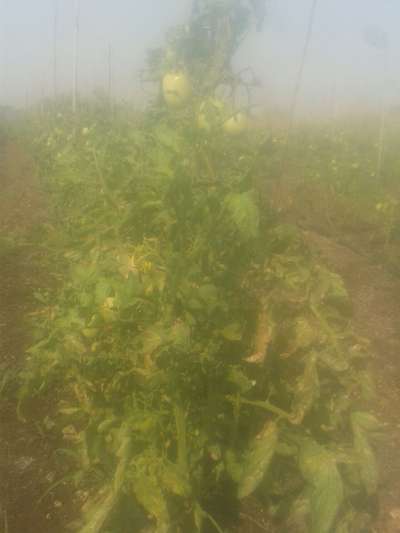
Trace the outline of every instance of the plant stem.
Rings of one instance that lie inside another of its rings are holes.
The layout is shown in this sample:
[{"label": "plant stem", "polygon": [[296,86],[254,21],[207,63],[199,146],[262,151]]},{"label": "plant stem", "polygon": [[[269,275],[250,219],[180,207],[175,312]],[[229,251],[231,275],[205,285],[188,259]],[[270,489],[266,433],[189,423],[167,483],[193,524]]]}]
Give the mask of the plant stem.
[{"label": "plant stem", "polygon": [[184,475],[188,476],[187,449],[186,431],[185,416],[183,409],[179,405],[175,404],[174,407],[174,413],[176,428],[177,435],[178,463],[181,470]]},{"label": "plant stem", "polygon": [[281,418],[290,419],[293,417],[290,414],[283,410],[271,404],[270,402],[266,401],[255,401],[247,400],[242,398],[241,403],[248,405],[253,405],[251,406],[259,407],[272,413],[275,414]]}]

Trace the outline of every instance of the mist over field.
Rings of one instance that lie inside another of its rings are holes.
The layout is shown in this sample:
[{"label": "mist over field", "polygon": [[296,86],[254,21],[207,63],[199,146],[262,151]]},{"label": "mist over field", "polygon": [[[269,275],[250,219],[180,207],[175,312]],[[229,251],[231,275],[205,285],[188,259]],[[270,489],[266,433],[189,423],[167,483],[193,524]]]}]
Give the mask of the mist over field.
[{"label": "mist over field", "polygon": [[[331,0],[318,3],[299,97],[298,112],[331,114],[349,110],[361,110],[379,107],[383,93],[392,106],[400,102],[400,74],[398,70],[400,47],[398,24],[400,17],[400,4],[394,0]],[[121,0],[114,2],[103,0],[80,0],[79,5],[78,88],[81,95],[108,88],[110,70],[112,96],[117,100],[123,99],[140,104],[150,89],[139,84],[139,72],[144,64],[146,50],[163,42],[167,28],[186,22],[191,10],[191,0],[152,0],[148,2]],[[75,6],[73,1],[57,0],[2,0],[0,4],[0,104],[22,107],[55,94],[70,93],[72,85]],[[234,62],[238,69],[250,66],[262,83],[255,97],[257,103],[285,111],[290,105],[304,45],[312,2],[308,0],[268,0],[265,24],[261,32],[250,31]],[[386,45],[383,50],[374,40],[377,34],[386,37]],[[56,60],[56,88],[54,82],[54,66]]]}]

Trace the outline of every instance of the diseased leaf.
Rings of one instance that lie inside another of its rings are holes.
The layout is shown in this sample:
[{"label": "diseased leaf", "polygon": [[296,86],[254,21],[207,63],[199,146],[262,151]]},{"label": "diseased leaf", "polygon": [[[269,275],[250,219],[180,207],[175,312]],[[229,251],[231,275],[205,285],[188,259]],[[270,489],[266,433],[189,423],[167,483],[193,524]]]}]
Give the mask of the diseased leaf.
[{"label": "diseased leaf", "polygon": [[191,329],[188,324],[181,320],[177,320],[173,326],[171,330],[171,341],[173,345],[182,350],[188,351],[190,349],[191,335]]},{"label": "diseased leaf", "polygon": [[164,465],[162,473],[162,481],[167,489],[172,493],[178,496],[185,497],[190,496],[191,489],[190,485],[186,476],[181,470],[178,465],[172,463],[166,462]]},{"label": "diseased leaf", "polygon": [[97,282],[96,284],[95,291],[95,295],[97,304],[101,305],[107,298],[111,296],[112,292],[112,288],[108,280],[104,278],[100,278]]},{"label": "diseased leaf", "polygon": [[225,199],[225,206],[233,223],[234,223],[238,232],[243,239],[251,239],[257,237],[259,226],[259,213],[257,205],[254,200],[252,190],[244,193],[230,193]]},{"label": "diseased leaf", "polygon": [[118,446],[116,453],[118,460],[117,467],[115,472],[112,486],[98,495],[95,501],[91,506],[90,510],[85,514],[86,525],[80,531],[80,533],[101,533],[103,528],[115,506],[120,496],[124,483],[127,470],[127,466],[131,455],[131,437],[128,425],[123,425],[118,433],[116,445]]},{"label": "diseased leaf", "polygon": [[305,317],[299,317],[291,326],[287,334],[289,336],[287,348],[281,357],[288,357],[294,354],[298,351],[308,348],[318,340],[318,334],[314,325]]},{"label": "diseased leaf", "polygon": [[221,332],[224,338],[228,340],[233,342],[236,341],[240,341],[242,338],[242,328],[240,324],[238,323],[232,323],[224,328]]},{"label": "diseased leaf", "polygon": [[370,413],[358,411],[351,414],[351,420],[354,427],[358,426],[360,428],[366,431],[376,431],[380,429],[381,425],[375,416]]},{"label": "diseased leaf", "polygon": [[330,346],[328,348],[320,351],[318,355],[319,355],[319,360],[322,364],[335,372],[343,372],[349,369],[349,362],[344,353],[338,352]]},{"label": "diseased leaf", "polygon": [[278,425],[274,422],[268,422],[259,435],[257,435],[251,444],[249,449],[244,458],[241,477],[238,486],[238,496],[241,500],[254,492],[261,482],[269,467],[278,443]]},{"label": "diseased leaf", "polygon": [[239,461],[235,453],[232,449],[228,449],[225,454],[225,466],[227,471],[229,475],[235,483],[239,483],[243,473],[243,465]]},{"label": "diseased leaf", "polygon": [[161,531],[163,527],[168,532],[169,518],[167,503],[159,479],[153,475],[145,471],[143,472],[137,472],[132,481],[132,487],[136,498],[139,503],[145,510],[151,516],[157,521],[157,526]]},{"label": "diseased leaf", "polygon": [[112,490],[109,490],[104,497],[94,504],[92,506],[89,511],[85,512],[86,525],[80,529],[79,533],[101,533],[105,524],[115,505],[116,501],[116,496]]},{"label": "diseased leaf", "polygon": [[299,459],[299,467],[304,478],[310,486],[310,500],[311,520],[310,533],[328,533],[330,532],[343,501],[343,483],[334,458],[330,452],[311,439],[307,439],[303,444],[300,450]]},{"label": "diseased leaf", "polygon": [[379,425],[376,419],[368,413],[356,412],[351,414],[351,419],[353,434],[354,449],[359,466],[361,479],[368,494],[371,495],[375,494],[377,490],[379,478],[378,467],[375,455],[368,441],[368,431],[379,429]]},{"label": "diseased leaf", "polygon": [[253,353],[245,358],[245,361],[250,363],[261,364],[265,361],[269,345],[271,341],[273,333],[273,323],[267,308],[266,298],[260,298],[260,306],[257,317],[257,321],[253,345]]},{"label": "diseased leaf", "polygon": [[311,352],[308,357],[303,375],[301,376],[296,385],[295,394],[293,402],[293,408],[294,416],[292,421],[297,424],[299,424],[303,421],[304,417],[312,407],[315,401],[319,398],[320,389],[319,379],[316,362],[317,358],[315,353]]},{"label": "diseased leaf", "polygon": [[310,513],[310,499],[308,493],[310,491],[304,490],[294,501],[291,506],[288,518],[285,522],[285,526],[287,531],[295,531],[301,533],[306,533],[308,530],[308,524],[307,524]]},{"label": "diseased leaf", "polygon": [[204,513],[199,504],[195,504],[194,511],[194,521],[196,529],[199,533],[202,531],[203,527],[204,517]]},{"label": "diseased leaf", "polygon": [[239,390],[243,394],[247,392],[252,389],[255,383],[246,376],[242,370],[238,367],[231,367],[228,374],[228,378],[229,382],[235,385]]},{"label": "diseased leaf", "polygon": [[143,337],[143,350],[145,353],[150,355],[160,348],[163,343],[165,336],[165,330],[161,327],[154,326],[149,328],[144,332]]},{"label": "diseased leaf", "polygon": [[318,336],[314,326],[307,318],[303,317],[299,317],[295,323],[295,333],[296,343],[298,348],[307,348],[314,343]]}]

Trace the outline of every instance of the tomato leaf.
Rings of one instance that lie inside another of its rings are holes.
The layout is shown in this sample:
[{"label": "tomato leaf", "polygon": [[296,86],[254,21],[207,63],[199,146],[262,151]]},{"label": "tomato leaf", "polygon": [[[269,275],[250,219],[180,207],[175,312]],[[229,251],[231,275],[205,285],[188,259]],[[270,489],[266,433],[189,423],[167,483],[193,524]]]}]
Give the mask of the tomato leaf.
[{"label": "tomato leaf", "polygon": [[241,499],[246,497],[253,493],[259,485],[267,472],[275,452],[278,442],[278,425],[274,422],[269,422],[260,433],[252,442],[247,453],[246,453],[242,467],[242,472],[238,487],[238,497]]},{"label": "tomato leaf", "polygon": [[304,442],[300,450],[299,459],[299,467],[304,478],[310,486],[310,496],[311,522],[310,533],[329,533],[334,523],[336,517],[343,502],[344,493],[342,480],[333,455],[313,440],[307,438]]}]

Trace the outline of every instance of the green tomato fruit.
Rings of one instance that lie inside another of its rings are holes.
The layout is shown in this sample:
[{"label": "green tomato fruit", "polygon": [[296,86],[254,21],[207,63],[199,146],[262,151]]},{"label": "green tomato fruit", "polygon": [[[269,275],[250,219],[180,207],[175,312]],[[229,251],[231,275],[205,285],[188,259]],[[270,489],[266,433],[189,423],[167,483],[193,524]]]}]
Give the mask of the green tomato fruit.
[{"label": "green tomato fruit", "polygon": [[162,86],[164,99],[168,106],[173,107],[180,107],[189,99],[192,93],[192,89],[190,81],[187,75],[181,71],[170,72],[165,75],[162,81]]},{"label": "green tomato fruit", "polygon": [[227,120],[224,123],[223,127],[225,132],[230,135],[234,136],[238,135],[242,133],[248,129],[249,123],[248,115],[242,112],[238,112],[232,116]]}]

